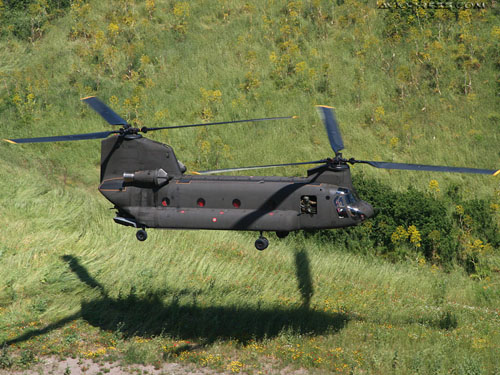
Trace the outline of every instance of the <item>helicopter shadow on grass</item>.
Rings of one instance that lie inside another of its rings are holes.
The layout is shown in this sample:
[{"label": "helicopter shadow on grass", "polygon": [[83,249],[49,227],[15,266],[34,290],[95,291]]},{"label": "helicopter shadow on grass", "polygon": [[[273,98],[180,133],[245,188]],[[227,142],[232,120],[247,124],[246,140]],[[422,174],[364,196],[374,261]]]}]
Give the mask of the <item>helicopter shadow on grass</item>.
[{"label": "helicopter shadow on grass", "polygon": [[[102,297],[89,301],[83,301],[79,312],[67,317],[44,328],[26,333],[2,344],[11,345],[49,332],[62,327],[74,319],[81,318],[96,327],[106,330],[119,331],[124,338],[135,336],[151,337],[157,335],[166,335],[184,340],[193,339],[209,344],[218,340],[234,339],[244,343],[251,339],[260,340],[277,336],[282,332],[316,335],[337,332],[346,326],[350,319],[349,314],[324,312],[310,309],[310,301],[313,291],[308,259],[305,250],[295,252],[296,273],[299,291],[302,297],[302,304],[297,307],[271,307],[207,306],[197,302],[197,297],[201,292],[187,289],[161,291],[144,296],[138,296],[132,291],[125,297],[111,298],[101,283],[95,280],[74,256],[66,255],[62,258],[81,281],[90,287],[100,291]],[[180,298],[191,296],[191,302],[180,304]]]}]

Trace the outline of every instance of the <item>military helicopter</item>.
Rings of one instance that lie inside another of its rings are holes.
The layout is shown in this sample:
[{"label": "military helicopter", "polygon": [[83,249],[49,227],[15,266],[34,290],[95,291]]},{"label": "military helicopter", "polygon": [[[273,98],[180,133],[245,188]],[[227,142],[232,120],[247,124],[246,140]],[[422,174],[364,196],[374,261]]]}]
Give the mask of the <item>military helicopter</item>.
[{"label": "military helicopter", "polygon": [[[168,129],[294,118],[290,116],[174,126],[134,128],[110,108],[96,97],[87,97],[82,99],[111,125],[121,126],[119,130],[92,133],[34,138],[4,139],[11,144],[101,139],[101,170],[99,191],[113,204],[116,211],[115,223],[138,229],[136,236],[139,241],[147,240],[146,228],[233,230],[256,231],[260,234],[254,245],[259,250],[267,249],[269,242],[262,233],[272,231],[280,238],[286,237],[289,232],[304,229],[331,229],[358,225],[374,215],[373,206],[358,197],[351,179],[349,164],[364,163],[376,168],[425,171],[471,173],[498,175],[500,171],[469,168],[357,160],[353,158],[345,159],[340,152],[345,148],[332,106],[317,106],[325,126],[334,157],[313,161],[285,163],[202,171],[186,175],[186,168],[177,158],[171,146],[148,139],[140,134],[154,131]],[[308,170],[306,177],[248,176],[213,175],[219,173],[290,166],[316,164],[314,168]]]}]

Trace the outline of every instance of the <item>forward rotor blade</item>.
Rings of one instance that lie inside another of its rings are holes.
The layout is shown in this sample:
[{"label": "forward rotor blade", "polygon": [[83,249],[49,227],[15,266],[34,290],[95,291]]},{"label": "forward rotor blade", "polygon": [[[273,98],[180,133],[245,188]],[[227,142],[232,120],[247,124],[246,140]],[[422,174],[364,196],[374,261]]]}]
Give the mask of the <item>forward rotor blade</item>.
[{"label": "forward rotor blade", "polygon": [[80,99],[85,102],[110,124],[113,125],[127,125],[127,122],[123,119],[109,107],[96,97],[92,96]]},{"label": "forward rotor blade", "polygon": [[500,174],[500,170],[479,169],[475,168],[456,167],[414,164],[395,163],[389,162],[363,161],[354,160],[355,163],[363,163],[368,164],[376,168],[386,169],[407,170],[423,171],[442,172],[468,173],[483,174],[496,176]]},{"label": "forward rotor blade", "polygon": [[331,146],[333,150],[336,154],[344,148],[344,146],[340,130],[337,123],[334,112],[332,107],[320,105],[321,106],[316,106],[321,117],[324,123],[329,140]]},{"label": "forward rotor blade", "polygon": [[141,129],[142,132],[146,132],[160,130],[168,129],[183,128],[191,127],[208,126],[214,125],[231,124],[262,121],[272,120],[295,119],[299,117],[295,116],[286,116],[284,117],[275,117],[265,118],[249,119],[243,120],[227,121],[221,122],[203,123],[195,124],[181,125],[173,126],[159,127],[149,128],[145,127]]},{"label": "forward rotor blade", "polygon": [[304,162],[289,163],[279,164],[266,165],[254,166],[243,167],[212,170],[203,171],[197,172],[192,172],[193,174],[200,175],[204,175],[220,173],[240,171],[258,169],[262,169],[279,167],[290,166],[302,165],[315,164],[322,164],[328,161],[324,159],[325,160],[321,160]]},{"label": "forward rotor blade", "polygon": [[9,139],[4,139],[4,141],[14,144],[29,143],[42,143],[47,142],[70,141],[87,140],[96,139],[100,139],[105,138],[112,134],[119,133],[119,131],[109,131],[105,132],[101,132],[81,134],[68,135],[58,136],[45,137],[31,138]]}]

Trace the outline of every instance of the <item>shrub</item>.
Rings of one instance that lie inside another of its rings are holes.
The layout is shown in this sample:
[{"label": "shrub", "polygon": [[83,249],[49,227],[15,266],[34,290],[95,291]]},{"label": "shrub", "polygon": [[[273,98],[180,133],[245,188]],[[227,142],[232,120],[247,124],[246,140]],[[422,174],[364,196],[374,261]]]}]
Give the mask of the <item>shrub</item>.
[{"label": "shrub", "polygon": [[71,0],[47,0],[43,1],[37,0],[18,0],[14,1],[4,1],[2,10],[0,8],[0,23],[8,27],[0,29],[0,35],[7,32],[11,32],[15,36],[20,39],[26,40],[30,39],[32,41],[42,36],[44,26],[46,22],[61,15],[70,6]]},{"label": "shrub", "polygon": [[[407,191],[397,192],[373,179],[362,176],[354,176],[354,183],[361,198],[371,203],[379,214],[359,226],[333,231],[324,231],[313,234],[320,241],[327,241],[349,251],[380,254],[390,260],[397,261],[407,258],[413,259],[423,257],[435,264],[449,266],[454,263],[461,264],[470,274],[484,273],[487,263],[481,259],[485,249],[498,248],[500,243],[498,223],[494,217],[493,204],[488,200],[478,200],[462,201],[457,191],[442,195],[437,195],[430,192],[421,192],[410,186]],[[459,207],[459,213],[450,209],[450,207]]]}]

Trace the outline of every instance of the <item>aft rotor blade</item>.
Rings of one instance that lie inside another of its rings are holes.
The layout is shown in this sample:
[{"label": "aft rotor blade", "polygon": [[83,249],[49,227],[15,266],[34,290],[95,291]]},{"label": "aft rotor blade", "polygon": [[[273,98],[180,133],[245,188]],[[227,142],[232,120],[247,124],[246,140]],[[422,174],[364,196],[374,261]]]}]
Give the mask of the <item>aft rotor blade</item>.
[{"label": "aft rotor blade", "polygon": [[320,105],[321,106],[316,106],[321,117],[324,123],[329,140],[331,147],[336,154],[343,149],[344,149],[344,145],[339,127],[332,107]]},{"label": "aft rotor blade", "polygon": [[90,96],[82,99],[80,99],[89,105],[93,109],[111,125],[127,125],[127,122],[123,119],[109,107],[96,97]]},{"label": "aft rotor blade", "polygon": [[397,163],[387,162],[365,161],[361,161],[355,160],[354,163],[363,163],[368,164],[376,168],[386,169],[407,170],[423,171],[442,172],[468,173],[483,174],[496,176],[500,174],[500,170],[481,169],[473,168],[460,167],[440,166],[433,165],[411,164]]},{"label": "aft rotor blade", "polygon": [[232,168],[214,170],[210,170],[197,172],[192,172],[193,174],[200,175],[204,175],[220,173],[240,171],[250,170],[257,169],[262,169],[279,167],[292,166],[301,165],[316,164],[320,164],[325,163],[328,161],[325,159],[321,160],[304,162],[286,163],[282,164],[262,165],[258,166],[252,166]]},{"label": "aft rotor blade", "polygon": [[29,143],[43,143],[47,142],[70,141],[87,140],[96,139],[100,139],[108,137],[109,135],[119,133],[119,131],[108,131],[106,132],[101,132],[80,134],[57,136],[44,137],[32,138],[8,139],[4,139],[4,141],[14,144]]},{"label": "aft rotor blade", "polygon": [[197,124],[179,125],[173,126],[159,127],[149,128],[145,127],[140,130],[143,132],[147,132],[152,131],[169,129],[184,128],[190,127],[209,126],[213,125],[232,124],[250,122],[254,122],[272,120],[295,119],[299,116],[286,116],[284,117],[277,117],[261,118],[241,120],[229,121],[220,122],[202,123]]}]

